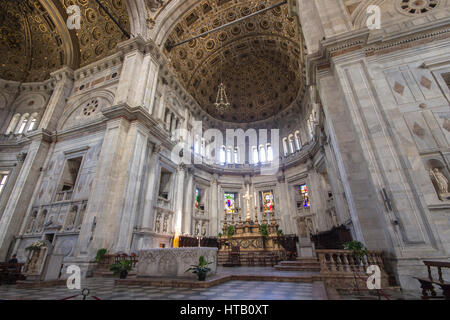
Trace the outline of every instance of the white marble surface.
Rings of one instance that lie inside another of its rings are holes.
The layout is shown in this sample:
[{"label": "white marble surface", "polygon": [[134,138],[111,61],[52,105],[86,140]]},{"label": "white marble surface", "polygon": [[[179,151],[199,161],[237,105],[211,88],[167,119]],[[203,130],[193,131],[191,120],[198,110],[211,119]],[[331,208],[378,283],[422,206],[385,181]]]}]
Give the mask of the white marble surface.
[{"label": "white marble surface", "polygon": [[217,265],[217,256],[218,248],[193,247],[191,248],[162,248],[142,250],[139,253],[139,261],[137,265],[137,277],[165,276],[188,277],[196,278],[196,275],[191,272],[184,272],[192,265],[197,265],[201,255],[208,261],[213,263],[207,266],[212,270],[207,274],[211,275],[216,273]]}]

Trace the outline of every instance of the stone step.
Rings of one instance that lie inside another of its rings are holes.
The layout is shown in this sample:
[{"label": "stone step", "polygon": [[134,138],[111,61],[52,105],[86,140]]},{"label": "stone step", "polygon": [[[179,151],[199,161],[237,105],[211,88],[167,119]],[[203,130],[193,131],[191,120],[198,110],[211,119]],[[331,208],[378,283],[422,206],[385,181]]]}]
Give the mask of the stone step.
[{"label": "stone step", "polygon": [[300,261],[296,260],[298,261],[282,261],[278,264],[281,266],[287,266],[291,267],[296,266],[320,267],[320,265],[318,261],[309,261],[311,260],[305,261]]},{"label": "stone step", "polygon": [[278,265],[274,266],[274,268],[279,271],[311,271],[315,272],[320,271],[320,266],[314,266],[296,265],[291,266],[283,265]]}]

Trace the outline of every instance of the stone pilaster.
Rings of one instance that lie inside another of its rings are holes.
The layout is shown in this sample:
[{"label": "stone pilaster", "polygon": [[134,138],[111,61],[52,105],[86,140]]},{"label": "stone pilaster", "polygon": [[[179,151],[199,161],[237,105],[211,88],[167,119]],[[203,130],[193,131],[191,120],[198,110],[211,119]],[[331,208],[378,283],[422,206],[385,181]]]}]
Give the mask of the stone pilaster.
[{"label": "stone pilaster", "polygon": [[176,191],[174,219],[174,230],[176,235],[181,234],[182,228],[183,201],[183,197],[184,193],[183,191],[185,187],[184,183],[185,177],[185,173],[186,167],[184,163],[181,163],[178,167],[176,181]]},{"label": "stone pilaster", "polygon": [[51,76],[55,81],[55,87],[47,105],[39,125],[39,129],[50,131],[55,130],[65,108],[67,99],[69,96],[73,87],[74,79],[74,74],[73,70],[68,67],[63,67],[63,68],[52,73],[51,72]]},{"label": "stone pilaster", "polygon": [[184,214],[183,233],[190,234],[191,234],[192,227],[191,229],[194,200],[195,195],[194,188],[194,175],[193,170],[190,170],[188,174],[188,183],[187,185],[186,196]]}]

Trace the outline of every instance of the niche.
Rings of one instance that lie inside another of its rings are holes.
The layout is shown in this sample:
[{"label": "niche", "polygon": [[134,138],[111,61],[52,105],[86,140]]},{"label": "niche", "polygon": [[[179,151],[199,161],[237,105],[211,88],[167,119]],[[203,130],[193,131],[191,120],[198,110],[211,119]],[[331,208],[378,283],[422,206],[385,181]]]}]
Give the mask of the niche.
[{"label": "niche", "polygon": [[161,171],[159,189],[159,197],[164,199],[169,200],[170,185],[172,178],[172,173],[167,170],[168,169],[162,168]]}]

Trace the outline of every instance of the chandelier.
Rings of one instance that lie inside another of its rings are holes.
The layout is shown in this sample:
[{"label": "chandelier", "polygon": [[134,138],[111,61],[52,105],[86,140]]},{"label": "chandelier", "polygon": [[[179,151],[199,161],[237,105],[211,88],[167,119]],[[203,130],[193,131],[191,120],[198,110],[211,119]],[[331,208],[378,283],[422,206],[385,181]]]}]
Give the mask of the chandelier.
[{"label": "chandelier", "polygon": [[219,86],[217,96],[216,101],[214,104],[216,108],[217,111],[222,115],[230,108],[230,104],[228,101],[225,89],[225,85],[221,82]]}]

